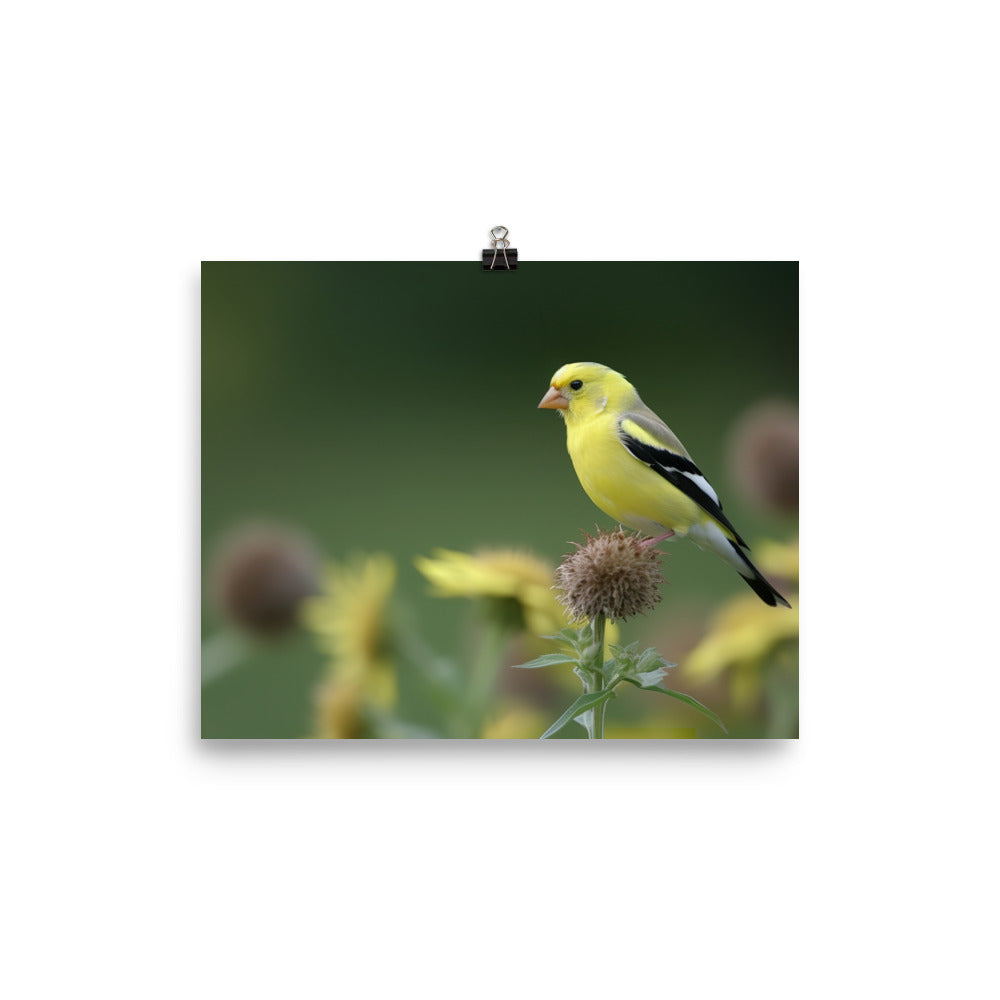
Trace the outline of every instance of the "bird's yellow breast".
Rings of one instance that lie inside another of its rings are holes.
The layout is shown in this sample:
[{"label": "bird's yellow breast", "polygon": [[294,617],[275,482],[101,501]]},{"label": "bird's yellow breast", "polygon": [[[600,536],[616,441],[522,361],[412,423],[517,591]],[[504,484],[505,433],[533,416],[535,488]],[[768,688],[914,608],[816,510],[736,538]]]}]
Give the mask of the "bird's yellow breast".
[{"label": "bird's yellow breast", "polygon": [[662,477],[629,453],[619,439],[616,416],[604,413],[590,419],[567,420],[567,448],[581,485],[592,501],[604,512],[624,525],[649,534],[656,534],[670,530],[682,536],[690,526],[703,520],[703,512],[692,500],[671,485]]}]

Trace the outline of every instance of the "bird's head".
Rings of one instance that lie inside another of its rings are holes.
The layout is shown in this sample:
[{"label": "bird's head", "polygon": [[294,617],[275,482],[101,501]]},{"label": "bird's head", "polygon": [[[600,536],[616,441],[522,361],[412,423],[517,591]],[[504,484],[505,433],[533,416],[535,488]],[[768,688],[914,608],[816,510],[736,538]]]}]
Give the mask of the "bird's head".
[{"label": "bird's head", "polygon": [[557,409],[568,419],[595,417],[609,407],[614,412],[624,408],[635,396],[635,390],[622,375],[604,365],[591,362],[574,362],[562,366],[552,377],[550,389],[538,404],[539,408]]}]

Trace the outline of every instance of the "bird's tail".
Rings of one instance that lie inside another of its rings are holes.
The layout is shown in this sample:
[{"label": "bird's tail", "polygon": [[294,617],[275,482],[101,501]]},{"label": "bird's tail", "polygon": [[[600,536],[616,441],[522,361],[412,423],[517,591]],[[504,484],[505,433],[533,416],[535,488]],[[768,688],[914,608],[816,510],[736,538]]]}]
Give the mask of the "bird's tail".
[{"label": "bird's tail", "polygon": [[782,605],[789,608],[791,607],[787,600],[768,582],[737,543],[730,540],[730,544],[739,557],[741,565],[736,567],[739,573],[752,589],[764,602],[770,606]]},{"label": "bird's tail", "polygon": [[713,552],[721,557],[738,572],[759,597],[770,606],[782,605],[786,607],[791,607],[787,601],[763,576],[747,556],[742,545],[723,530],[721,526],[713,520],[707,519],[691,527],[688,532],[688,537],[700,547]]}]

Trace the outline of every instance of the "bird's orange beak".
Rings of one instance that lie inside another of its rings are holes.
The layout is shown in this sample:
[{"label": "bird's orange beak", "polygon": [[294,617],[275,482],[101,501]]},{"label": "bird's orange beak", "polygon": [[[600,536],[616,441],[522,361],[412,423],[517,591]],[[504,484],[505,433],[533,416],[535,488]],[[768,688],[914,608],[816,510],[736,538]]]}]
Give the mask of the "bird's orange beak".
[{"label": "bird's orange beak", "polygon": [[538,404],[538,408],[557,409],[567,409],[569,405],[568,399],[557,389],[553,385]]}]

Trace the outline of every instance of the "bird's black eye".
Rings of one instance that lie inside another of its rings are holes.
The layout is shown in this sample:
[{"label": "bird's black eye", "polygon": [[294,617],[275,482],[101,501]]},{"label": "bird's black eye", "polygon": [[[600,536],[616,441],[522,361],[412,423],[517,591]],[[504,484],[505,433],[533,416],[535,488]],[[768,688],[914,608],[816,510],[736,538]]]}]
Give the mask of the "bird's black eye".
[{"label": "bird's black eye", "polygon": [[570,384],[570,388],[574,390],[578,390],[582,388],[583,382],[579,379],[575,379]]}]

